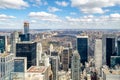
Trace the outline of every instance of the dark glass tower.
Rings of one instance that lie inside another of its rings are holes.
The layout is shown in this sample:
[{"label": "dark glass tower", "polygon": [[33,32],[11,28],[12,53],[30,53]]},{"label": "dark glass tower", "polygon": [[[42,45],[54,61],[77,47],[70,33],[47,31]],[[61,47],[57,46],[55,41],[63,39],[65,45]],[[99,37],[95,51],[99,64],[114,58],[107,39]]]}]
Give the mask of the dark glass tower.
[{"label": "dark glass tower", "polygon": [[33,65],[33,66],[36,65],[36,43],[34,42],[20,42],[16,44],[16,56],[19,57],[27,57],[27,68],[28,68]]},{"label": "dark glass tower", "polygon": [[115,35],[109,34],[107,35],[103,35],[103,45],[102,43],[103,49],[103,64],[105,64],[110,67],[111,57],[111,56],[115,56],[116,55],[115,52]]},{"label": "dark glass tower", "polygon": [[111,56],[114,56],[115,48],[115,38],[106,38],[106,63],[109,67],[110,66],[110,62]]},{"label": "dark glass tower", "polygon": [[0,36],[0,53],[2,53],[6,50],[7,42],[7,37],[5,36]]},{"label": "dark glass tower", "polygon": [[77,48],[78,52],[80,55],[81,59],[81,63],[85,64],[86,61],[87,63],[88,57],[88,36],[78,36],[77,39]]},{"label": "dark glass tower", "polygon": [[118,39],[117,42],[117,56],[120,56],[120,39]]}]

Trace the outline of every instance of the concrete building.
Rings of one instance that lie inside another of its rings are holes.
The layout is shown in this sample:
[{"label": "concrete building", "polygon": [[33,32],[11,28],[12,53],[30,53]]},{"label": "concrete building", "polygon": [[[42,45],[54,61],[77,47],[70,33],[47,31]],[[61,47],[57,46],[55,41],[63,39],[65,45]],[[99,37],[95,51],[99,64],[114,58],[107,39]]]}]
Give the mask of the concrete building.
[{"label": "concrete building", "polygon": [[62,67],[64,71],[68,71],[69,67],[69,48],[65,48],[63,49],[62,58]]},{"label": "concrete building", "polygon": [[103,76],[103,80],[120,80],[120,70],[114,70],[104,69],[102,71],[103,75],[102,78]]},{"label": "concrete building", "polygon": [[77,50],[75,51],[74,52],[72,58],[71,73],[72,75],[72,80],[80,80],[80,56]]},{"label": "concrete building", "polygon": [[10,40],[11,44],[11,47],[10,52],[14,54],[15,57],[16,55],[16,43],[19,42],[19,33],[17,31],[13,31],[15,32],[11,33],[11,40],[10,38],[11,42]]},{"label": "concrete building", "polygon": [[42,44],[39,42],[37,42],[37,56],[36,60],[37,62],[37,66],[41,65],[40,64],[40,62],[42,58]]},{"label": "concrete building", "polygon": [[14,60],[13,59],[14,55],[13,54],[3,53],[4,54],[0,54],[0,80],[10,80],[10,75],[12,71],[13,73],[14,67]]},{"label": "concrete building", "polygon": [[102,66],[102,40],[100,39],[96,39],[95,42],[95,48],[94,55],[95,61],[95,65],[99,70]]},{"label": "concrete building", "polygon": [[53,80],[58,80],[58,57],[56,56],[52,56],[51,59],[51,67],[53,74]]}]

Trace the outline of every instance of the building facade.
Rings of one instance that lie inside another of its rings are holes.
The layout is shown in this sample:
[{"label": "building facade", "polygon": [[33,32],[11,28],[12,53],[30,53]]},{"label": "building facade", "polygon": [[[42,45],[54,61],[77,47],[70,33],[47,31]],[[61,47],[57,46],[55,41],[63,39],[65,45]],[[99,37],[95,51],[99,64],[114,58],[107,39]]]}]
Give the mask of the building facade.
[{"label": "building facade", "polygon": [[78,51],[74,51],[72,58],[71,73],[72,73],[72,80],[80,80],[80,57]]},{"label": "building facade", "polygon": [[81,59],[81,63],[85,64],[86,61],[87,63],[88,57],[88,36],[77,36],[77,48],[79,55],[80,53]]},{"label": "building facade", "polygon": [[33,66],[36,65],[36,50],[37,52],[36,47],[36,42],[28,42],[24,41],[26,42],[20,42],[16,44],[16,57],[27,57],[27,68],[28,68],[33,65]]}]

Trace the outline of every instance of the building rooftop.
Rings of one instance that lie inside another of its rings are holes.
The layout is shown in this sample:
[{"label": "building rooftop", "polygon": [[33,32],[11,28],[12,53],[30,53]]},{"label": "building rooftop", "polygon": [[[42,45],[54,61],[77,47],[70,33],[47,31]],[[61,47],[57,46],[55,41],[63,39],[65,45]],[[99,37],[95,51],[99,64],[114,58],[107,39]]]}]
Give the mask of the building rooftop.
[{"label": "building rooftop", "polygon": [[17,44],[32,44],[36,42],[28,41],[20,41],[22,42],[17,42]]},{"label": "building rooftop", "polygon": [[2,53],[1,52],[0,57],[5,57],[11,54],[7,53]]},{"label": "building rooftop", "polygon": [[104,69],[104,73],[106,74],[119,75],[120,75],[120,70],[114,70]]},{"label": "building rooftop", "polygon": [[28,70],[27,72],[31,72],[38,73],[44,73],[47,69],[47,67],[45,66],[31,66]]},{"label": "building rooftop", "polygon": [[78,38],[88,38],[88,36],[75,36]]}]

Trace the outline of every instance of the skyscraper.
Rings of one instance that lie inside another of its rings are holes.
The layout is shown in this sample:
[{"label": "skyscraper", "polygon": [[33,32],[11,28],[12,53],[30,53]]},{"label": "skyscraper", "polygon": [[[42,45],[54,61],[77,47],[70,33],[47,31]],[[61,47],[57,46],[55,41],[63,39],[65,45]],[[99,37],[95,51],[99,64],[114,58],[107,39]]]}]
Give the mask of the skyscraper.
[{"label": "skyscraper", "polygon": [[95,42],[95,49],[94,53],[95,61],[95,66],[98,68],[102,67],[102,40],[100,39],[96,39]]},{"label": "skyscraper", "polygon": [[75,51],[74,52],[72,58],[72,63],[71,68],[72,72],[71,70],[72,76],[72,80],[80,80],[80,56],[77,50]]},{"label": "skyscraper", "polygon": [[24,34],[19,34],[20,40],[21,41],[30,41],[31,39],[31,34],[29,32],[29,23],[28,22],[24,22]]},{"label": "skyscraper", "polygon": [[11,47],[10,52],[14,54],[15,56],[16,54],[16,44],[19,40],[19,35],[17,31],[14,31],[11,35]]},{"label": "skyscraper", "polygon": [[58,56],[52,56],[51,59],[51,67],[53,74],[53,80],[58,80],[58,73],[57,75],[58,71]]},{"label": "skyscraper", "polygon": [[7,51],[7,36],[0,36],[0,53],[4,53],[2,52]]},{"label": "skyscraper", "polygon": [[16,45],[16,57],[27,57],[27,68],[28,68],[33,65],[33,66],[36,65],[36,50],[37,52],[36,47],[36,42],[29,42],[23,41],[25,42],[18,42]]},{"label": "skyscraper", "polygon": [[103,35],[102,45],[103,51],[103,59],[102,57],[103,61],[103,64],[105,64],[109,66],[110,68],[110,62],[111,56],[114,56],[115,54],[115,40],[116,36],[111,34],[107,34]]},{"label": "skyscraper", "polygon": [[81,59],[81,63],[85,64],[86,61],[87,63],[88,57],[88,36],[77,36],[77,48],[79,55],[80,53]]},{"label": "skyscraper", "polygon": [[62,58],[62,66],[64,71],[68,71],[69,67],[69,48],[65,48],[63,49]]},{"label": "skyscraper", "polygon": [[42,56],[42,44],[39,42],[37,42],[37,59],[36,57],[37,61],[36,59],[37,63],[37,66],[41,65],[40,64],[40,63]]},{"label": "skyscraper", "polygon": [[14,55],[13,54],[3,53],[4,54],[0,54],[0,80],[10,80],[10,76],[11,72],[15,71],[14,70],[14,63],[13,59]]},{"label": "skyscraper", "polygon": [[29,23],[28,22],[24,22],[24,34],[28,34],[29,32]]},{"label": "skyscraper", "polygon": [[120,56],[120,38],[118,38],[117,41],[117,56]]}]

